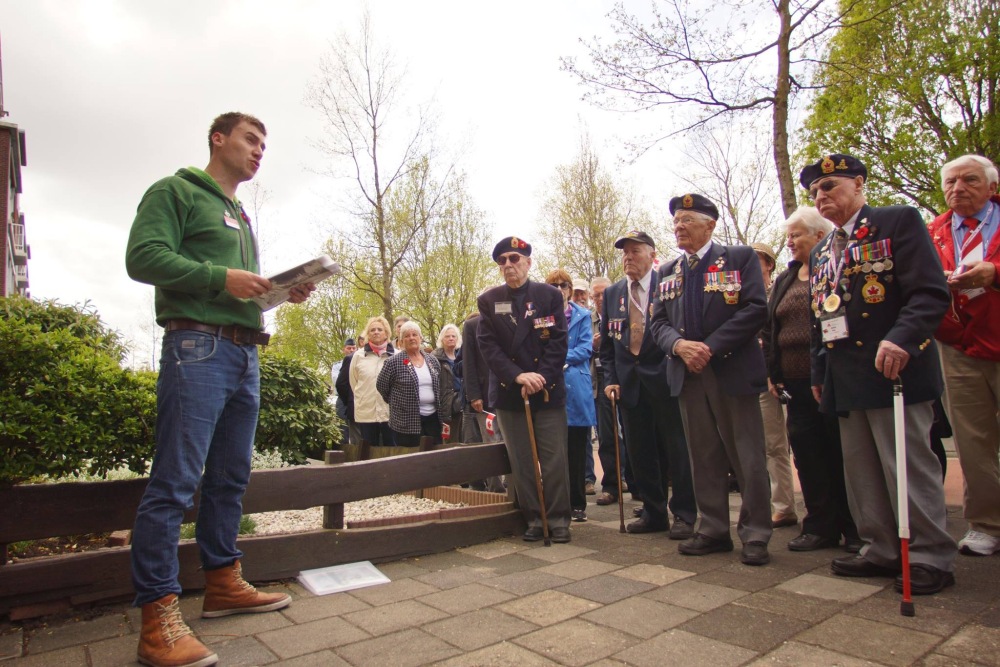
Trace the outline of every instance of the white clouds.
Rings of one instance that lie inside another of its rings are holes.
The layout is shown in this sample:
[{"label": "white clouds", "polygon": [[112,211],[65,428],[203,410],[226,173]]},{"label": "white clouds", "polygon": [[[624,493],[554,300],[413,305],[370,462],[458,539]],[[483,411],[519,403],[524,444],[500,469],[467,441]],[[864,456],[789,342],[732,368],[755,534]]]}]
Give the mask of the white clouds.
[{"label": "white clouds", "polygon": [[[320,57],[341,32],[356,33],[363,4],[317,0],[196,2],[192,0],[2,0],[4,106],[28,136],[22,205],[33,255],[29,267],[32,295],[70,302],[92,299],[107,322],[129,333],[148,321],[148,289],[132,282],[124,272],[124,246],[137,203],[149,184],[183,166],[207,163],[206,129],[214,115],[234,108],[258,115],[268,127],[268,148],[258,177],[273,196],[261,215],[264,271],[277,270],[315,252],[332,227],[348,220],[341,206],[351,193],[351,183],[315,175],[323,160],[312,144],[323,132],[318,115],[303,103],[306,87],[317,74]],[[535,230],[539,193],[557,164],[572,160],[585,124],[611,164],[624,139],[635,135],[642,118],[608,114],[579,101],[583,89],[559,67],[559,56],[580,54],[579,38],[607,32],[609,0],[485,3],[451,0],[428,2],[381,0],[370,4],[376,38],[391,48],[407,71],[407,105],[423,104],[433,97],[439,114],[439,144],[458,157],[475,201],[503,231],[530,236]],[[647,158],[641,167],[622,169],[652,184],[665,179],[664,167]]]}]

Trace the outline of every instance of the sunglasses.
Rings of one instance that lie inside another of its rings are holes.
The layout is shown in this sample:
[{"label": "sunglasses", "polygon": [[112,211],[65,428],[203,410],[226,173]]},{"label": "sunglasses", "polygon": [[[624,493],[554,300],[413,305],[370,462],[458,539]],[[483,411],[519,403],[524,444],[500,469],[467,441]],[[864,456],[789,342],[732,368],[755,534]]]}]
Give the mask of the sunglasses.
[{"label": "sunglasses", "polygon": [[500,256],[497,260],[497,264],[500,266],[503,266],[508,263],[512,265],[516,265],[520,262],[522,255],[516,253],[512,253],[512,254]]},{"label": "sunglasses", "polygon": [[552,285],[562,289],[568,289],[572,287],[571,283],[565,282],[561,282],[557,283],[549,283]]},{"label": "sunglasses", "polygon": [[840,185],[841,178],[836,178],[834,179],[828,180],[821,183],[815,188],[810,188],[809,193],[809,197],[814,200],[815,200],[820,190],[825,193],[828,193]]}]

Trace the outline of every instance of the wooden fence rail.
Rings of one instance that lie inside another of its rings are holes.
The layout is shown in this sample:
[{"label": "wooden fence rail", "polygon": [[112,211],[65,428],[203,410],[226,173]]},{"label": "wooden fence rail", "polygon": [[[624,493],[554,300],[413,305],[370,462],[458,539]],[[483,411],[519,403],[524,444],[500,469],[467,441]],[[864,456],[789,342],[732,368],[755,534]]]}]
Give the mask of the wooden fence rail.
[{"label": "wooden fence rail", "polygon": [[[327,506],[510,473],[510,465],[502,443],[456,447],[346,464],[254,471],[243,502],[244,514]],[[244,570],[248,579],[258,581],[294,577],[300,570],[360,560],[382,561],[441,551],[487,540],[524,529],[520,513],[511,509],[495,515],[367,529],[310,531],[298,534],[241,538],[238,543],[245,556]],[[126,481],[17,486],[0,491],[0,549],[12,542],[131,528],[147,480],[139,479]],[[0,565],[0,614],[56,601],[73,606],[131,594],[129,547],[119,548],[36,558]],[[196,543],[187,541],[179,547],[181,585],[186,589],[203,588]],[[193,521],[198,506],[185,515],[185,521]]]}]

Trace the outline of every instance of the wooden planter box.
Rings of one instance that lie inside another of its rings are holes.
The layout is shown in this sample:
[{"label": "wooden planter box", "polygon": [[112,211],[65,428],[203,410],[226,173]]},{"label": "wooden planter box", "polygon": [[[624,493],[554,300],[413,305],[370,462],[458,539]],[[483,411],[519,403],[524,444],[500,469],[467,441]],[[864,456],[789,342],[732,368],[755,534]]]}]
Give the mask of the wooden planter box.
[{"label": "wooden planter box", "polygon": [[[93,604],[132,595],[129,546],[70,554],[34,558],[14,563],[6,562],[6,545],[11,542],[130,529],[147,480],[141,479],[127,481],[18,486],[0,491],[0,615],[22,618],[49,613],[61,607]],[[424,494],[434,488],[509,473],[510,467],[503,443],[450,448],[345,464],[255,471],[243,501],[245,514],[323,506],[329,519],[334,522],[344,503],[421,489]],[[491,511],[487,515],[463,516],[459,513],[422,518],[419,522],[355,530],[333,528],[286,535],[247,537],[237,541],[245,555],[244,572],[249,581],[269,581],[293,577],[301,570],[364,560],[381,562],[453,549],[524,531],[522,515],[509,504],[492,499],[460,510]],[[205,587],[196,544],[190,541],[179,546],[181,587],[194,590]],[[194,521],[197,511],[197,506],[185,515],[185,521]]]}]

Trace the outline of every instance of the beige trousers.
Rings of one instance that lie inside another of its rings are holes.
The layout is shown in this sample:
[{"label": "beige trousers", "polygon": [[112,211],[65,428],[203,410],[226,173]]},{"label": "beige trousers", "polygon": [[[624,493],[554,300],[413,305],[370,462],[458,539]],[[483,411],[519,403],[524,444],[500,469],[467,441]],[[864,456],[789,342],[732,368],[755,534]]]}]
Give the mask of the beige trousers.
[{"label": "beige trousers", "polygon": [[763,422],[765,438],[767,468],[770,479],[772,514],[784,516],[797,516],[794,500],[794,490],[789,445],[787,439],[785,417],[782,404],[766,390],[760,394],[759,401]]}]

